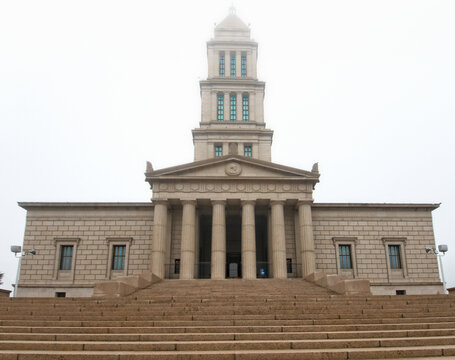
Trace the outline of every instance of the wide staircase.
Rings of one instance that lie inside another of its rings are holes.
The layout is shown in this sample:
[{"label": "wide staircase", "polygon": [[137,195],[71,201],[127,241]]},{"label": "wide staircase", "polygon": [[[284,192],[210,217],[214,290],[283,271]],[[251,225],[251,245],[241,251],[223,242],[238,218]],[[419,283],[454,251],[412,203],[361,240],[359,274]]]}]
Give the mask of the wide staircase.
[{"label": "wide staircase", "polygon": [[190,281],[170,280],[161,282],[125,298],[32,298],[0,299],[0,359],[17,360],[77,359],[116,360],[171,359],[366,359],[455,358],[455,296],[339,296],[301,279],[287,280],[264,279],[260,280],[194,280]]}]

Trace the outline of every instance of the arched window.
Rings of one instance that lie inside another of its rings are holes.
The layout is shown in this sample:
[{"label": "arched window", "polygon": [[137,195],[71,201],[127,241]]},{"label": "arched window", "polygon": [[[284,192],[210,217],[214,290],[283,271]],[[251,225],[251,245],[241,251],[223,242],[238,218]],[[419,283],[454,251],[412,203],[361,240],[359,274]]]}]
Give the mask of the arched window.
[{"label": "arched window", "polygon": [[230,121],[236,121],[237,107],[237,94],[233,93],[231,93],[230,96]]},{"label": "arched window", "polygon": [[219,121],[223,121],[224,119],[224,94],[222,93],[218,93],[217,98],[217,120]]},{"label": "arched window", "polygon": [[242,112],[243,116],[242,117],[243,121],[248,122],[249,120],[249,95],[247,94],[243,94],[242,97]]}]

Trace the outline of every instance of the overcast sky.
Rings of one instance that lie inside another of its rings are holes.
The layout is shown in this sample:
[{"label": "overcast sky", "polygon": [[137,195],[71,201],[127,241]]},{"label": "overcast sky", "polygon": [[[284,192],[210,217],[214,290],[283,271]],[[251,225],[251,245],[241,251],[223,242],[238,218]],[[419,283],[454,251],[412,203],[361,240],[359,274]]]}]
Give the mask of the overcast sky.
[{"label": "overcast sky", "polygon": [[[145,161],[150,160],[156,169],[193,161],[192,130],[200,121],[199,81],[207,76],[206,41],[213,37],[214,23],[219,23],[228,13],[231,0],[155,1],[17,1],[0,0],[0,271],[5,272],[3,288],[10,289],[15,277],[17,261],[8,249],[13,244],[22,244],[26,212],[17,206],[17,201],[149,201],[152,192],[144,181]],[[251,25],[252,37],[259,42],[258,77],[266,82],[265,121],[275,133],[271,159],[278,163],[308,170],[318,160],[321,177],[314,194],[315,202],[443,203],[433,214],[436,243],[450,245],[444,263],[448,286],[455,286],[455,238],[451,227],[455,219],[454,121],[455,117],[455,1],[418,0],[344,1],[290,1],[238,0],[234,2],[239,17]]]}]

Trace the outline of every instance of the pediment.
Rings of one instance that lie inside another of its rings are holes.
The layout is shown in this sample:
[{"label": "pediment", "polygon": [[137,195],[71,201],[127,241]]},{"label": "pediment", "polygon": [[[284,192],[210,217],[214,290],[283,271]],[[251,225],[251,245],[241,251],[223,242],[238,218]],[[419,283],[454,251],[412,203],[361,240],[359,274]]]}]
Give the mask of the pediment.
[{"label": "pediment", "polygon": [[229,155],[227,156],[189,163],[173,167],[146,172],[146,179],[149,181],[156,179],[227,179],[283,179],[306,180],[318,182],[319,176],[319,172],[312,172],[285,166],[278,164],[237,155]]}]

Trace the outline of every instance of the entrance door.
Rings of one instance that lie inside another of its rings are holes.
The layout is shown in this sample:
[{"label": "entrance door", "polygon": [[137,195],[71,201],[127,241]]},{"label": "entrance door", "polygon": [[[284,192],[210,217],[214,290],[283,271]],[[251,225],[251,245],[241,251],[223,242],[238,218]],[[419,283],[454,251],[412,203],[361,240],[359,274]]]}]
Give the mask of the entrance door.
[{"label": "entrance door", "polygon": [[241,269],[241,218],[240,213],[236,211],[230,214],[226,218],[226,278],[238,278],[242,276]]},{"label": "entrance door", "polygon": [[226,277],[229,278],[241,278],[241,256],[240,252],[236,253],[232,252],[231,253],[227,253],[226,258]]}]

